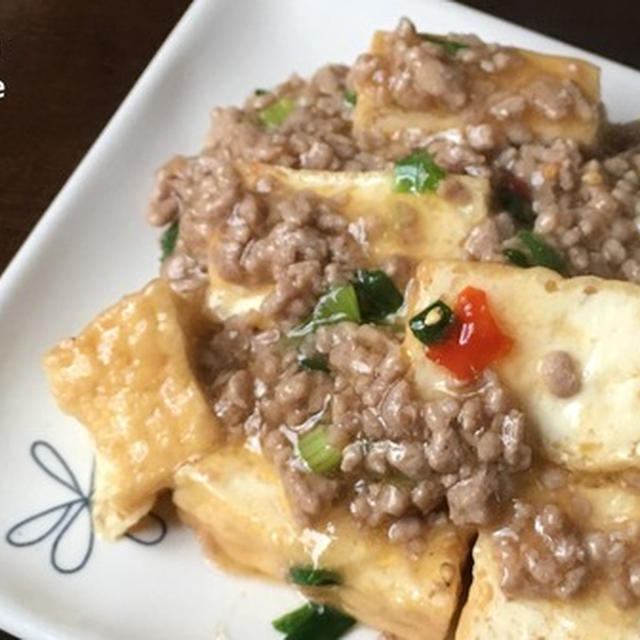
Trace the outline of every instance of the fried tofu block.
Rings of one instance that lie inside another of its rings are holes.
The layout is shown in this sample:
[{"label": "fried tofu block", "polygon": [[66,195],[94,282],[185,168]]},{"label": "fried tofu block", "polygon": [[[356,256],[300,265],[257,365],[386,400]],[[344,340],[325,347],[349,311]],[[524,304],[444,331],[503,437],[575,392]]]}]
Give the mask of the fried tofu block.
[{"label": "fried tofu block", "polygon": [[391,255],[401,253],[410,258],[421,259],[427,256],[434,259],[456,258],[461,256],[463,242],[471,228],[486,217],[489,194],[489,180],[467,176],[453,176],[442,182],[436,192],[427,191],[421,194],[398,193],[393,190],[393,175],[390,171],[350,172],[296,170],[270,165],[245,165],[243,173],[248,184],[255,185],[259,179],[268,179],[287,192],[309,192],[329,201],[349,222],[360,227],[356,232],[368,249],[373,262],[378,263]]},{"label": "fried tofu block", "polygon": [[[385,258],[395,254],[401,254],[419,261],[426,256],[438,259],[455,259],[461,257],[463,243],[470,230],[487,215],[489,185],[487,179],[464,176],[453,176],[442,182],[437,192],[428,192],[418,195],[393,192],[392,172],[342,172],[299,170],[255,163],[238,166],[246,188],[253,190],[259,181],[268,180],[272,185],[272,197],[301,192],[309,192],[329,202],[331,206],[350,222],[352,233],[363,243],[373,264],[378,265]],[[215,265],[212,261],[209,266],[210,280],[210,305],[221,317],[257,308],[272,287],[246,288],[226,282],[218,275]],[[215,234],[211,240],[213,248],[221,240]]]},{"label": "fried tofu block", "polygon": [[[466,64],[456,59],[455,65],[458,71],[465,74],[467,86],[479,88],[471,92],[473,97],[465,107],[457,111],[449,110],[441,103],[427,110],[406,110],[395,104],[372,82],[356,83],[357,99],[354,115],[354,134],[364,140],[370,139],[372,134],[382,134],[383,138],[390,139],[404,131],[418,130],[425,134],[454,129],[462,129],[467,124],[476,120],[478,113],[489,109],[488,116],[481,121],[490,123],[498,133],[506,131],[513,121],[492,116],[487,96],[502,92],[515,94],[542,82],[560,92],[568,83],[580,91],[585,102],[592,110],[592,118],[581,117],[575,110],[560,119],[551,119],[529,105],[517,120],[539,140],[550,141],[558,137],[570,138],[586,146],[595,145],[600,129],[600,69],[582,59],[543,54],[527,50],[511,48],[508,52],[517,57],[517,63],[491,73],[484,72],[478,64]],[[390,57],[391,32],[377,32],[373,37],[370,53],[385,60]],[[489,94],[482,95],[482,85],[491,86]]]},{"label": "fried tofu block", "polygon": [[[486,292],[492,312],[503,332],[513,339],[514,346],[510,353],[493,364],[502,381],[513,390],[535,430],[547,458],[573,469],[591,471],[611,471],[640,466],[640,357],[632,346],[640,320],[640,287],[631,283],[588,277],[566,279],[544,268],[523,269],[495,263],[449,262],[424,261],[418,269],[416,281],[409,295],[409,315],[414,315],[440,297],[452,307],[460,290],[470,285]],[[539,372],[539,363],[546,353],[555,350],[565,351],[571,356],[580,377],[580,387],[575,395],[563,398],[552,394]],[[449,372],[426,358],[424,346],[408,331],[405,344],[414,369],[418,387],[426,395],[442,391]]]},{"label": "fried tofu block", "polygon": [[[606,638],[621,640],[636,640],[640,635],[639,606],[622,610],[614,605],[605,584],[598,582],[588,584],[583,593],[570,600],[548,599],[508,598],[500,588],[500,570],[493,553],[493,546],[489,535],[484,533],[479,536],[473,551],[473,577],[468,600],[463,609],[454,640],[518,640],[543,638],[547,640],[599,640]],[[640,496],[614,486],[596,488],[579,488],[578,492],[588,499],[592,507],[591,517],[582,525],[604,531],[621,528],[626,523],[637,522],[640,517]]]},{"label": "fried tofu block", "polygon": [[243,448],[216,450],[198,463],[183,467],[177,474],[174,498],[183,519],[197,530],[208,549],[217,558],[238,568],[283,580],[293,565],[312,565],[338,571],[343,579],[343,585],[311,589],[307,594],[314,599],[327,602],[339,607],[364,623],[399,636],[406,640],[430,639],[437,640],[445,637],[456,608],[461,585],[461,571],[467,555],[468,537],[447,524],[434,527],[427,535],[423,552],[414,557],[401,545],[392,545],[383,534],[358,528],[347,512],[336,509],[321,528],[301,530],[293,518],[282,486],[272,466],[261,456]]},{"label": "fried tofu block", "polygon": [[96,531],[105,538],[117,538],[150,510],[159,490],[172,486],[172,475],[179,465],[199,455],[215,442],[219,434],[219,427],[193,375],[189,361],[189,344],[180,322],[190,322],[164,281],[154,280],[138,293],[129,296],[101,314],[77,336],[63,341],[44,356],[44,365],[51,389],[61,409],[84,423],[96,444],[96,471],[93,515]]}]

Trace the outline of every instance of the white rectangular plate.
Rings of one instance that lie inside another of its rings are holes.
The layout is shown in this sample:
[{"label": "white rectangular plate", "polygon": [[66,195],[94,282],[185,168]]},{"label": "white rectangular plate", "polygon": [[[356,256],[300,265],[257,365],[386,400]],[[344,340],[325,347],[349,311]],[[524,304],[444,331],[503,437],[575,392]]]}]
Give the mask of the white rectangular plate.
[{"label": "white rectangular plate", "polygon": [[[293,590],[253,579],[227,575],[204,560],[193,536],[173,523],[164,536],[159,524],[147,534],[147,546],[127,539],[115,544],[93,542],[87,508],[92,455],[83,428],[58,412],[46,389],[39,359],[46,348],[83,327],[99,310],[153,278],[159,264],[156,236],[144,221],[144,212],[154,169],[174,153],[196,153],[207,129],[210,106],[238,103],[255,87],[273,85],[295,70],[304,76],[327,61],[352,62],[359,51],[364,51],[375,28],[392,28],[401,15],[411,16],[422,30],[433,32],[475,32],[486,39],[552,52],[585,56],[601,66],[605,101],[612,119],[631,119],[640,115],[633,111],[640,85],[640,73],[447,1],[390,0],[196,0],[0,280],[0,404],[2,408],[0,464],[0,626],[23,638],[196,639],[229,638],[235,640],[278,638],[269,622],[302,600]],[[350,638],[374,638],[374,632],[358,628]]]}]

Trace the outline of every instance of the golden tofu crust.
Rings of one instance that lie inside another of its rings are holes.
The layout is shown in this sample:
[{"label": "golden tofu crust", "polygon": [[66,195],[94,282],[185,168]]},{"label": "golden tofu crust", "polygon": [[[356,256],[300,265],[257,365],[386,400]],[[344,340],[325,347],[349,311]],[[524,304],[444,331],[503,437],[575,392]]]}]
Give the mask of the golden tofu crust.
[{"label": "golden tofu crust", "polygon": [[61,409],[84,423],[96,444],[96,486],[93,505],[93,518],[98,534],[107,538],[117,538],[151,509],[158,491],[172,486],[172,476],[177,467],[207,450],[219,437],[219,427],[200,389],[189,362],[189,343],[183,331],[178,303],[164,280],[154,280],[139,292],[126,297],[100,315],[76,337],[64,340],[44,356],[44,365],[51,389]]}]

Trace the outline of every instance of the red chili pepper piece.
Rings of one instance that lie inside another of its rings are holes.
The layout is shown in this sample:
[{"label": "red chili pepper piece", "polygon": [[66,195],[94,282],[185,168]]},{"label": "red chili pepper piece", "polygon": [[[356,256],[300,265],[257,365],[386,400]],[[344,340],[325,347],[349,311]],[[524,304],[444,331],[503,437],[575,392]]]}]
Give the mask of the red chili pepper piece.
[{"label": "red chili pepper piece", "polygon": [[427,351],[428,358],[447,369],[459,379],[464,381],[473,379],[494,361],[508,354],[513,346],[513,340],[502,332],[496,323],[489,308],[486,293],[482,290],[472,287],[466,287],[458,296],[455,310],[456,320],[445,340],[430,346]]}]

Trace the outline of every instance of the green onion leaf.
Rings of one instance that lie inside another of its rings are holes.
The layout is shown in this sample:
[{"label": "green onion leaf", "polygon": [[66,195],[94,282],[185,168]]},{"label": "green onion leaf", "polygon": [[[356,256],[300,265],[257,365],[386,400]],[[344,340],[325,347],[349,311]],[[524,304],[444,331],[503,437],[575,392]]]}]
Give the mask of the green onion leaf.
[{"label": "green onion leaf", "polygon": [[358,270],[355,275],[354,284],[362,322],[378,322],[399,309],[403,302],[403,297],[393,282],[382,270]]},{"label": "green onion leaf", "polygon": [[356,323],[361,323],[361,318],[356,291],[353,284],[336,286],[320,298],[314,309],[313,316],[313,320],[317,326],[328,324],[332,324],[343,321],[350,321]]},{"label": "green onion leaf", "polygon": [[289,574],[290,580],[296,584],[304,586],[330,586],[342,584],[342,577],[338,572],[324,569],[319,569],[308,566],[295,566],[290,569]]},{"label": "green onion leaf", "polygon": [[330,473],[339,468],[342,456],[341,451],[329,443],[327,426],[319,424],[309,431],[300,436],[298,440],[298,448],[301,456],[305,461],[311,470],[317,473],[322,474]]},{"label": "green onion leaf", "polygon": [[297,629],[309,619],[313,617],[315,612],[315,605],[312,603],[306,603],[306,604],[278,618],[272,622],[272,625],[276,630],[286,634],[293,632]]},{"label": "green onion leaf", "polygon": [[361,323],[361,318],[356,291],[353,284],[335,286],[319,299],[309,320],[302,325],[291,330],[287,336],[292,337],[299,337],[314,332],[319,326],[337,323],[343,321],[350,321],[358,324]]},{"label": "green onion leaf", "polygon": [[310,318],[301,325],[291,330],[288,334],[288,338],[299,338],[314,332],[320,326],[345,321],[349,321],[359,324],[363,322],[380,322],[388,315],[397,311],[403,302],[403,298],[391,279],[384,272],[377,270],[358,270],[355,275],[354,282],[334,287],[319,299]]},{"label": "green onion leaf", "polygon": [[414,336],[424,344],[429,345],[443,340],[447,335],[455,319],[452,309],[441,300],[437,300],[411,319],[409,325]]},{"label": "green onion leaf", "polygon": [[435,36],[429,34],[421,33],[419,35],[422,40],[431,42],[441,46],[446,54],[450,56],[455,56],[458,51],[470,47],[467,44]]},{"label": "green onion leaf", "polygon": [[561,274],[566,273],[566,264],[564,258],[539,235],[527,230],[521,230],[517,235],[518,238],[529,252],[531,256],[531,262],[532,266],[542,266],[556,271]]},{"label": "green onion leaf", "polygon": [[286,119],[294,108],[295,104],[291,98],[283,97],[258,112],[258,118],[261,124],[268,130],[273,130],[280,126]]},{"label": "green onion leaf", "polygon": [[255,96],[259,96],[266,95],[268,92],[268,90],[262,88],[258,88],[254,90],[254,94]]},{"label": "green onion leaf", "polygon": [[280,618],[272,623],[277,630],[286,634],[285,640],[336,640],[342,637],[347,631],[353,627],[356,621],[351,617],[330,606],[311,602]]},{"label": "green onion leaf", "polygon": [[161,262],[164,262],[174,251],[178,236],[179,228],[179,223],[177,219],[168,226],[162,234],[160,239],[161,255]]},{"label": "green onion leaf", "polygon": [[330,606],[312,603],[314,607],[314,615],[308,618],[296,629],[285,636],[285,640],[337,640],[349,631],[356,623],[355,619]]},{"label": "green onion leaf", "polygon": [[510,248],[505,248],[502,252],[509,262],[510,262],[516,266],[523,268],[527,268],[531,266],[529,259],[526,254],[522,251],[518,249]]},{"label": "green onion leaf", "polygon": [[302,368],[314,371],[318,371],[329,372],[328,359],[326,354],[316,353],[309,355],[305,355],[301,353],[298,356],[298,363]]},{"label": "green onion leaf", "polygon": [[344,98],[347,103],[353,106],[355,106],[357,102],[357,94],[355,91],[351,90],[345,90],[344,93]]},{"label": "green onion leaf", "polygon": [[394,174],[394,192],[421,194],[428,190],[435,191],[440,181],[446,176],[446,172],[435,163],[431,154],[424,150],[418,150],[399,160],[395,163]]}]

